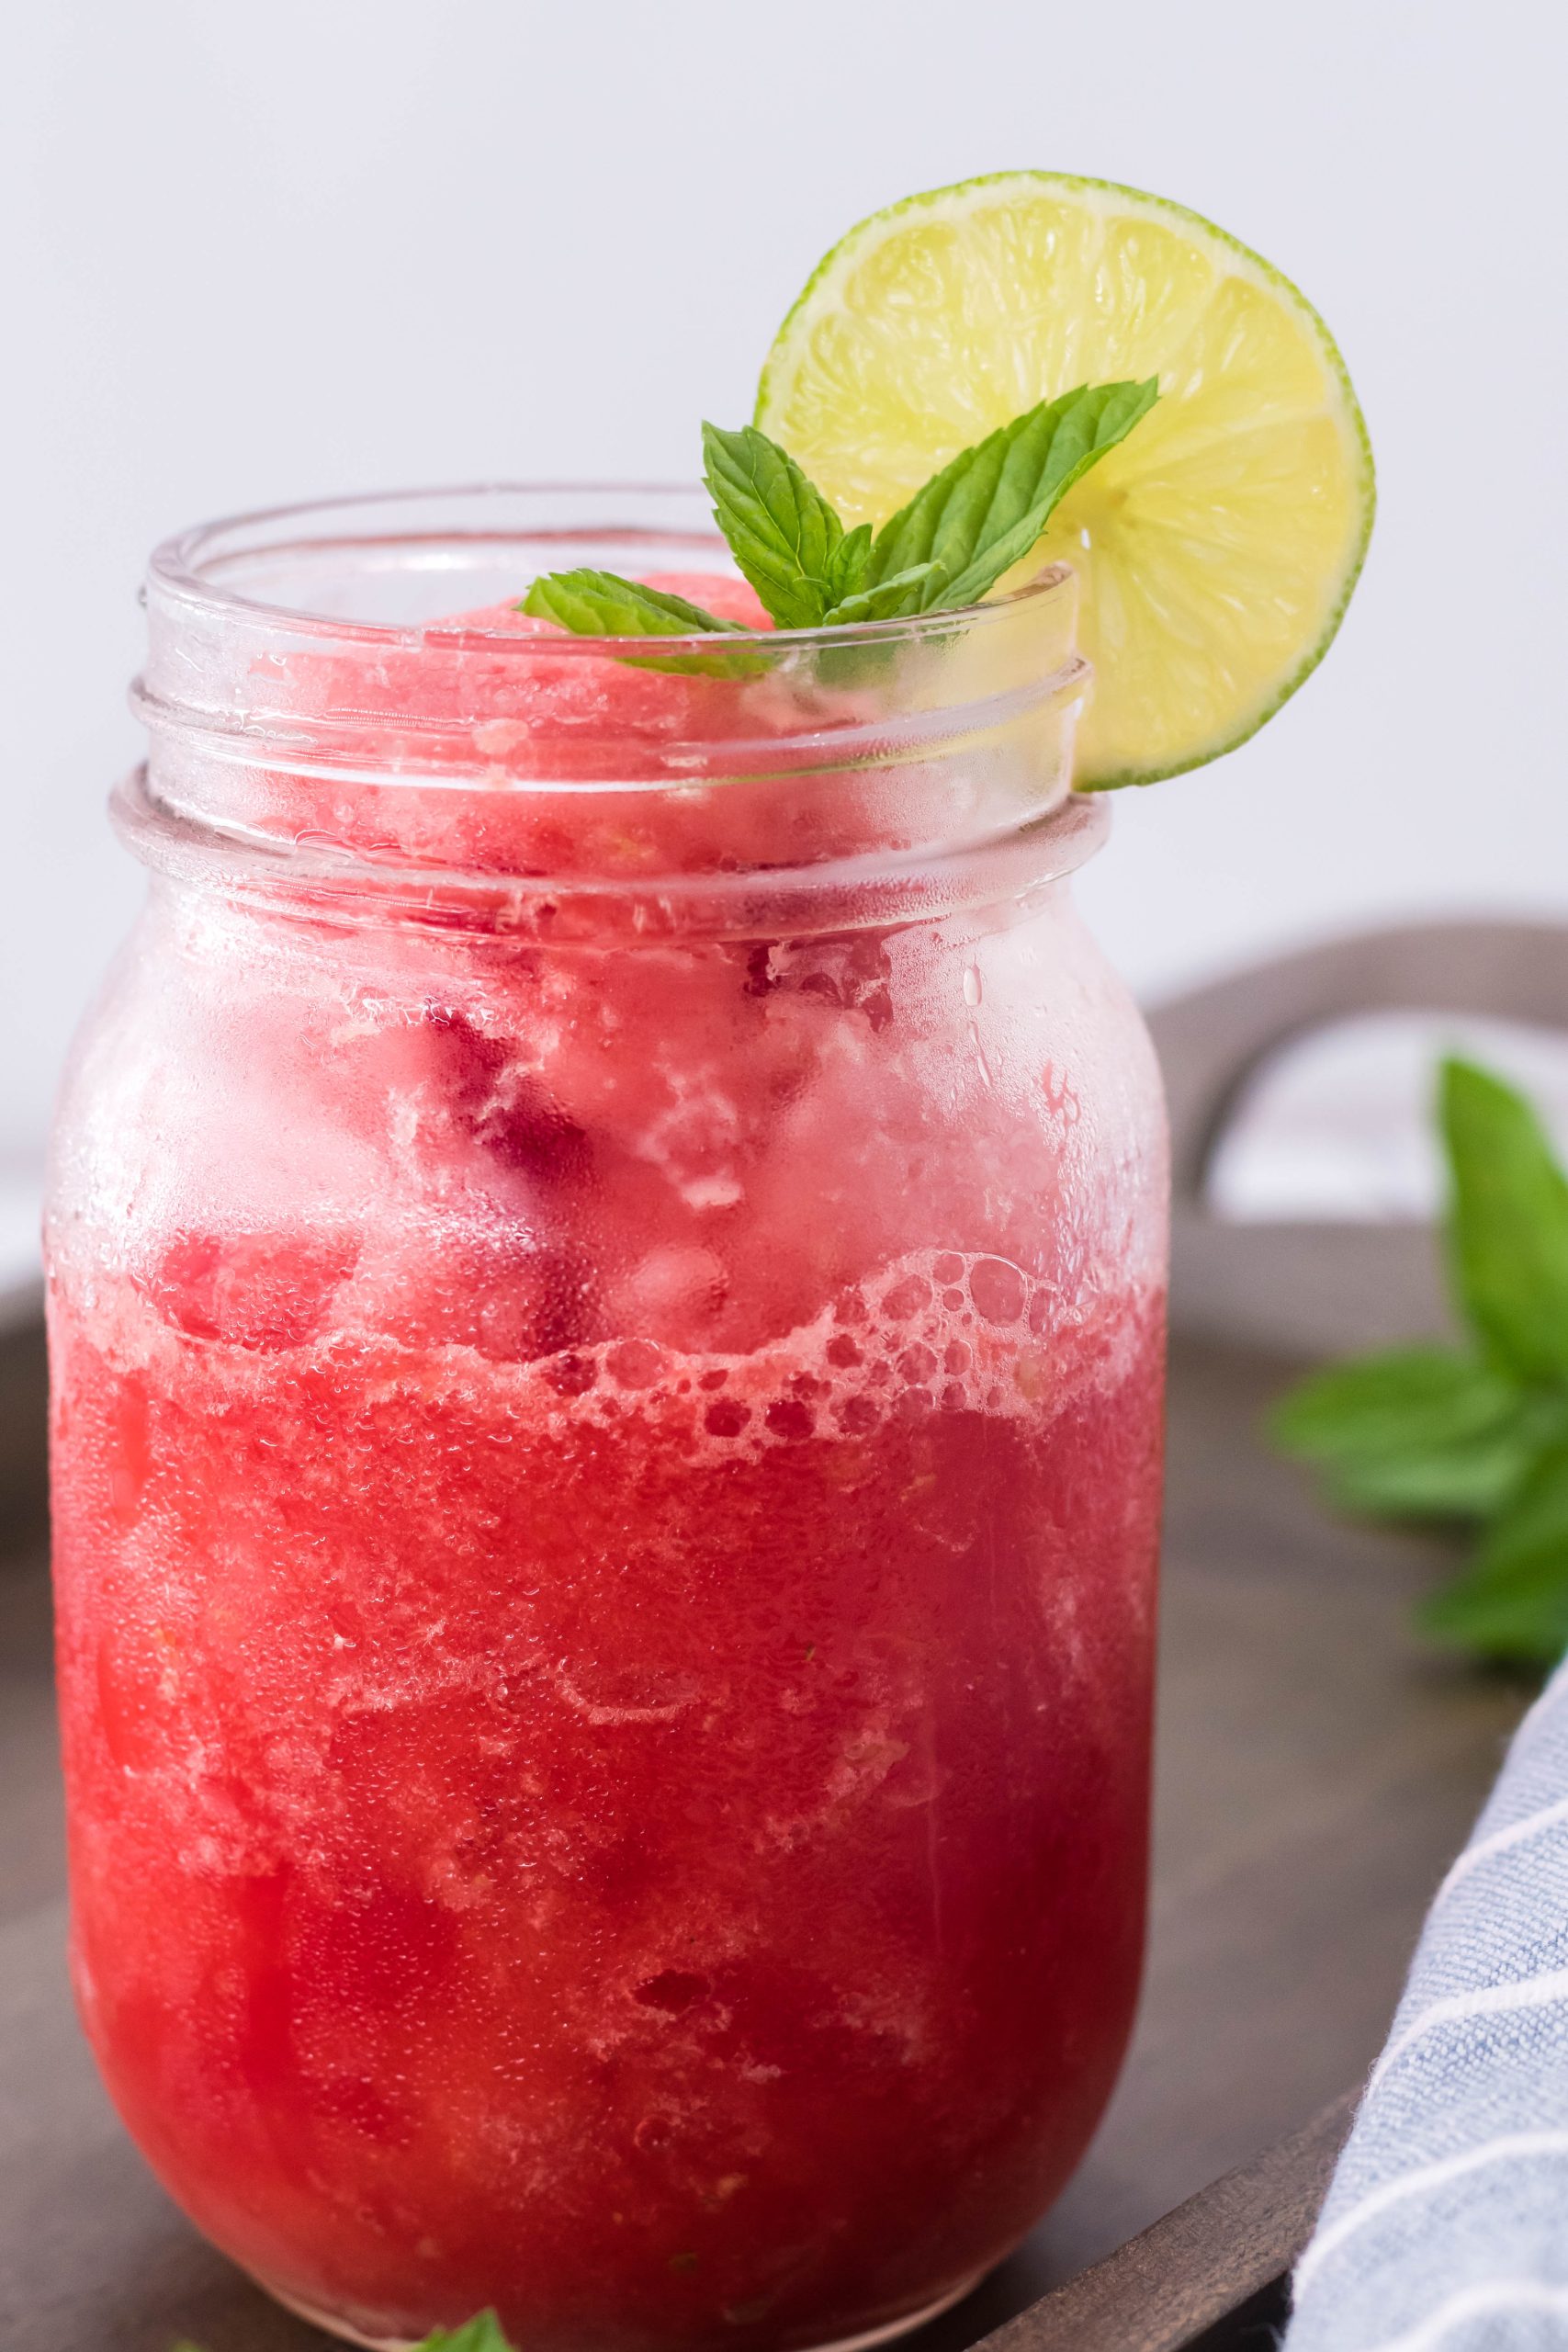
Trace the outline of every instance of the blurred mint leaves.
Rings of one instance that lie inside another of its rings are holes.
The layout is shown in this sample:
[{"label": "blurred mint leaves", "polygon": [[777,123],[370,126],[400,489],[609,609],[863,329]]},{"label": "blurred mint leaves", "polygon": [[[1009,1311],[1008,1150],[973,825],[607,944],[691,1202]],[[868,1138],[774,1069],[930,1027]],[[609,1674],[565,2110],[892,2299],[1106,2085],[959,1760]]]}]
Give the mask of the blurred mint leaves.
[{"label": "blurred mint leaves", "polygon": [[1488,1658],[1536,1665],[1554,1663],[1568,1646],[1568,1181],[1529,1102],[1495,1075],[1461,1059],[1441,1065],[1438,1115],[1450,1177],[1445,1246],[1451,1296],[1470,1337],[1463,1348],[1421,1347],[1371,1355],[1309,1377],[1277,1407],[1269,1427],[1279,1448],[1315,1465],[1337,1506],[1366,1515],[1452,1522],[1471,1532],[1475,1544],[1466,1569],[1423,1605],[1420,1621],[1434,1636]]},{"label": "blurred mint leaves", "polygon": [[[704,424],[705,481],[718,525],[739,569],[779,628],[800,629],[896,618],[975,605],[1035,546],[1059,500],[1100,458],[1124,439],[1158,398],[1157,379],[1079,388],[1032,408],[954,458],[874,535],[868,524],[851,530],[786,451],[753,426],[729,432]],[[598,571],[543,574],[517,608],[581,634],[651,636],[743,630],[673,595]],[[713,658],[686,656],[658,662],[639,656],[642,666],[684,667]],[[735,655],[721,673],[735,674]]]}]

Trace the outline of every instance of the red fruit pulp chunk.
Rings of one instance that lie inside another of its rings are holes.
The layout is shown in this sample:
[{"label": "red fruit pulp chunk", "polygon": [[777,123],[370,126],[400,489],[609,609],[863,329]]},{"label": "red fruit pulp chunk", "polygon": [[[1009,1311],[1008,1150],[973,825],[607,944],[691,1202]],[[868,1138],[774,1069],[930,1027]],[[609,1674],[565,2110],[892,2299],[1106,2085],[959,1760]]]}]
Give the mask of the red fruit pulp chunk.
[{"label": "red fruit pulp chunk", "polygon": [[315,1337],[323,1324],[334,1292],[352,1272],[358,1254],[358,1243],[344,1239],[187,1231],[175,1238],[142,1280],[142,1288],[167,1319],[190,1336],[264,1351],[291,1349]]}]

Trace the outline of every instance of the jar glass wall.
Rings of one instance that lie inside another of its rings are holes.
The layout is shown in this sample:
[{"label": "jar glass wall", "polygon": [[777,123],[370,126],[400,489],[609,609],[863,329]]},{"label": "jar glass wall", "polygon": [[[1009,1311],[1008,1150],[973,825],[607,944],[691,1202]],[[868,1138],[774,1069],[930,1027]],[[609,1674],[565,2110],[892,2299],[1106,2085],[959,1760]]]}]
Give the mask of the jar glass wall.
[{"label": "jar glass wall", "polygon": [[107,2083],[158,2174],[208,2233],[278,2295],[348,2335],[404,2342],[493,2303],[514,2339],[543,2347],[812,2346],[909,2324],[960,2291],[1030,2226],[1081,2154],[1120,2064],[1141,1964],[1166,1218],[1159,1086],[1139,1016],[1076,920],[1067,884],[1105,820],[1066,790],[1083,675],[1063,572],[986,612],[837,631],[627,648],[545,635],[494,602],[566,560],[670,575],[725,565],[684,493],[489,492],[263,516],[162,550],[150,579],[149,767],[120,794],[120,822],[154,873],[148,910],[80,1040],[62,1109],[50,1219],[58,1576],[78,1999]]}]

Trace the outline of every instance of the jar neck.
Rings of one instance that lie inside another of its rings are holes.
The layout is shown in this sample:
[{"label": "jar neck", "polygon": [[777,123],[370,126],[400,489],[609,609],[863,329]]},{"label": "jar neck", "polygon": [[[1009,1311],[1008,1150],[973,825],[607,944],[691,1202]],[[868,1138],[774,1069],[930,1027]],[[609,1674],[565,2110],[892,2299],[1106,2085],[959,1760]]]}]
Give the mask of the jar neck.
[{"label": "jar neck", "polygon": [[298,837],[291,841],[201,820],[159,801],[144,766],[120,785],[110,806],[118,831],[144,865],[186,887],[219,891],[282,915],[342,923],[422,928],[557,942],[639,942],[682,937],[749,940],[890,928],[1035,899],[1068,877],[1098,850],[1109,831],[1110,810],[1102,797],[1076,796],[995,836],[897,854],[867,854],[749,871],[650,873],[616,878],[589,874],[498,874],[357,856],[335,842]]},{"label": "jar neck", "polygon": [[[1019,895],[1069,872],[1097,844],[1104,817],[1070,797],[1072,740],[1089,674],[1075,650],[1073,576],[1058,567],[993,606],[840,629],[626,640],[569,638],[517,613],[517,594],[570,543],[573,559],[657,577],[725,566],[728,552],[679,493],[483,492],[306,510],[215,527],[158,551],[149,580],[150,656],[134,698],[152,737],[149,762],[116,799],[121,830],[149,864],[190,879],[356,921],[411,921],[540,936],[858,929]],[[569,526],[565,517],[592,496],[619,504]],[[479,603],[503,579],[512,595]]]}]

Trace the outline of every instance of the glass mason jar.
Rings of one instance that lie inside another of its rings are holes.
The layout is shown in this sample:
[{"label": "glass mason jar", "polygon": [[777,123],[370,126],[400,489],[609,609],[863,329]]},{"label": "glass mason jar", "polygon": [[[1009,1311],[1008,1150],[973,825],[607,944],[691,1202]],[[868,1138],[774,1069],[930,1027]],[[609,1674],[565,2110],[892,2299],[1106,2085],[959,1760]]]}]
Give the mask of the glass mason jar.
[{"label": "glass mason jar", "polygon": [[310,508],[198,531],[153,558],[141,709],[152,753],[116,807],[152,879],[148,908],[77,1047],[61,1115],[50,1220],[60,1631],[78,2000],[100,2064],[134,2138],[197,2225],[282,2300],[352,2341],[401,2343],[490,2305],[528,2347],[802,2346],[894,2334],[955,2297],[1031,2226],[1079,2157],[1117,2074],[1141,1967],[1160,1419],[1167,1169],[1158,1082],[1142,1022],[1074,915],[1067,877],[1102,838],[1103,804],[1072,799],[1074,582],[1059,570],[986,611],[747,640],[605,644],[547,633],[505,607],[536,571],[578,561],[649,574],[727,567],[695,493],[488,492]]}]

